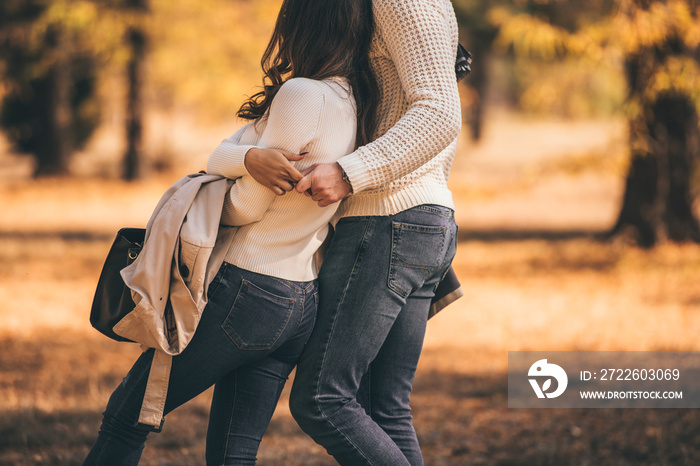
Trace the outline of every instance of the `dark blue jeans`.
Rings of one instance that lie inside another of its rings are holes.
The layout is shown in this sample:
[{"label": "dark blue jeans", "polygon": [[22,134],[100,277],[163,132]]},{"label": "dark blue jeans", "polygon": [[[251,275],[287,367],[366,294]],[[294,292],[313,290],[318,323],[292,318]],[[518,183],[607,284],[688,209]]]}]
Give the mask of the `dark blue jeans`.
[{"label": "dark blue jeans", "polygon": [[[208,289],[209,300],[192,341],[181,354],[173,357],[169,386],[165,407],[165,415],[215,384],[207,435],[206,461],[208,465],[254,465],[259,444],[273,413],[283,387],[312,331],[318,300],[317,282],[292,282],[243,270],[225,262]],[[99,436],[85,461],[86,465],[137,465],[149,431],[141,428],[137,424],[154,350],[149,350],[141,355],[123,381],[113,393],[105,410]]]},{"label": "dark blue jeans", "polygon": [[303,430],[328,451],[340,464],[385,466],[422,465],[423,461],[413,425],[409,404],[411,389],[423,342],[431,299],[439,282],[447,271],[456,250],[456,227],[452,210],[440,206],[424,205],[387,217],[351,217],[342,219],[338,224],[319,276],[320,300],[315,328],[298,364],[290,400],[292,414]]}]

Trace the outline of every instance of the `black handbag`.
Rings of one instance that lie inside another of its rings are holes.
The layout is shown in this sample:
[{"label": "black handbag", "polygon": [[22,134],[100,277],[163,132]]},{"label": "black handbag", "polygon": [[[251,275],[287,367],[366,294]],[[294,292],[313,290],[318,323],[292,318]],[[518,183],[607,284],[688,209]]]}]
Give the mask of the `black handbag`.
[{"label": "black handbag", "polygon": [[100,275],[92,305],[90,316],[90,322],[93,327],[111,339],[118,341],[132,341],[114,333],[113,328],[121,319],[134,309],[135,305],[131,296],[131,291],[125,284],[120,274],[121,270],[131,263],[138,257],[145,239],[145,228],[124,228],[119,230],[107,256]]}]

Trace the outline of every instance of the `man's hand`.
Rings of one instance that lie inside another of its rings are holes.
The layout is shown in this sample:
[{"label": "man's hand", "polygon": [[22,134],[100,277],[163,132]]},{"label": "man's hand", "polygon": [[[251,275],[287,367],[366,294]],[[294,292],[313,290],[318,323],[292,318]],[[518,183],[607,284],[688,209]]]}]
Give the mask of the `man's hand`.
[{"label": "man's hand", "polygon": [[282,195],[294,188],[295,183],[303,178],[303,174],[290,163],[292,161],[298,161],[302,159],[305,153],[298,155],[281,150],[271,149],[252,148],[246,153],[244,163],[247,171],[256,181],[274,192],[278,195]]},{"label": "man's hand", "polygon": [[313,165],[304,171],[304,177],[296,185],[297,192],[301,193],[305,193],[318,203],[319,207],[325,207],[341,200],[349,194],[352,189],[350,185],[343,180],[341,166],[337,163],[323,163]]}]

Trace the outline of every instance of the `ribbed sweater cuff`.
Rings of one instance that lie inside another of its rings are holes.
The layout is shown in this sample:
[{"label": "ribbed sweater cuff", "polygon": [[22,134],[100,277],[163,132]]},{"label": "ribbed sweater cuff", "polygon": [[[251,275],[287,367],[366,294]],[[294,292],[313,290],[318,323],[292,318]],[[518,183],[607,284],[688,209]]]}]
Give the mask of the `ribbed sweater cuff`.
[{"label": "ribbed sweater cuff", "polygon": [[345,172],[350,181],[354,194],[364,191],[373,187],[372,177],[359,156],[357,151],[338,160],[339,164]]},{"label": "ribbed sweater cuff", "polygon": [[425,185],[416,180],[410,185],[406,186],[402,189],[391,192],[373,191],[368,191],[362,194],[350,196],[343,200],[332,221],[334,225],[340,218],[354,216],[382,216],[393,215],[416,206],[426,204],[433,204],[445,206],[454,210],[455,206],[450,190],[445,185]]},{"label": "ribbed sweater cuff", "polygon": [[257,146],[251,145],[239,145],[224,141],[217,147],[210,157],[208,162],[207,169],[209,173],[215,174],[219,174],[228,178],[237,178],[248,174],[245,165],[245,156],[248,150]]}]

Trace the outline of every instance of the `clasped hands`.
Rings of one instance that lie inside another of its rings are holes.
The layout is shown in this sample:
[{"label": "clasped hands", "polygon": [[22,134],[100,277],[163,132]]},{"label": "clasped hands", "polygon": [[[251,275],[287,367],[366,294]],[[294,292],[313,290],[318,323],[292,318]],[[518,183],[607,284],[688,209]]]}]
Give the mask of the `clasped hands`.
[{"label": "clasped hands", "polygon": [[293,189],[310,197],[321,207],[325,207],[341,200],[351,192],[351,186],[343,180],[341,166],[337,163],[326,163],[314,164],[301,172],[294,167],[291,162],[302,160],[306,153],[294,154],[285,151],[274,149],[251,148],[246,154],[244,163],[247,171],[256,181],[279,195],[283,195]]}]

